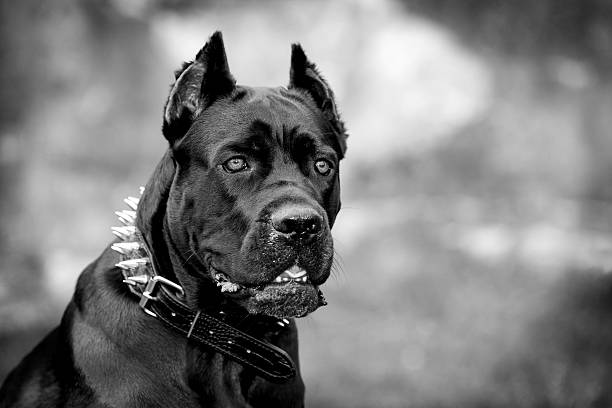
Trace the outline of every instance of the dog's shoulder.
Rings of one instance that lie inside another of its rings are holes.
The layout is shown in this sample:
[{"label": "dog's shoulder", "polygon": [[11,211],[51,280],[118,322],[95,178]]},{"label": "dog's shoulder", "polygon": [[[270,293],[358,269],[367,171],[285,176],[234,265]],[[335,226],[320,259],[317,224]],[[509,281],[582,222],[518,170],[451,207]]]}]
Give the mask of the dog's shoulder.
[{"label": "dog's shoulder", "polygon": [[[9,375],[0,391],[0,407],[19,407],[34,406],[38,407],[53,406],[59,397],[60,391],[58,387],[53,365],[53,358],[59,342],[59,328],[56,328],[32,350]],[[41,401],[47,401],[45,406]]]},{"label": "dog's shoulder", "polygon": [[75,321],[79,320],[77,315],[82,315],[84,306],[92,296],[92,287],[95,287],[95,271],[104,263],[99,261],[102,257],[89,265],[81,274],[74,296],[65,311],[61,323],[44,338],[20,363],[8,376],[0,389],[0,408],[11,407],[36,407],[95,406],[95,397],[74,362],[74,345],[72,340]]},{"label": "dog's shoulder", "polygon": [[[93,396],[91,392],[80,379],[71,362],[71,357],[66,337],[62,334],[64,329],[60,326],[48,334],[22,361],[8,376],[0,391],[0,407],[37,407],[42,408],[64,406],[90,406],[90,402],[93,402]],[[69,383],[71,392],[66,394],[66,387]]]}]

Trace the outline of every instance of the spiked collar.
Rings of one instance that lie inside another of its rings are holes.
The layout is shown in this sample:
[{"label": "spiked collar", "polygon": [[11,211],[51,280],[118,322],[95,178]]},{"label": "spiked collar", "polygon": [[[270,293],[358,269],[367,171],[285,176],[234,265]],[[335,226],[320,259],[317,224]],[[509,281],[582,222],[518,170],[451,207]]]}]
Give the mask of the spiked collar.
[{"label": "spiked collar", "polygon": [[[286,319],[267,318],[249,319],[243,314],[238,314],[234,311],[220,309],[213,312],[191,309],[184,301],[184,291],[180,285],[158,274],[155,270],[149,250],[135,224],[139,198],[129,196],[124,201],[129,209],[115,212],[122,225],[110,229],[121,240],[112,244],[111,248],[120,254],[121,260],[115,266],[121,270],[123,281],[128,287],[131,293],[140,299],[139,303],[144,312],[181,334],[191,341],[220,353],[253,370],[263,378],[276,383],[283,383],[295,377],[296,371],[292,360],[282,349],[252,336],[240,329],[247,329],[251,332],[262,331],[260,326],[264,326],[263,330],[269,332],[269,327],[274,326],[276,335],[293,323]],[[140,187],[140,196],[144,191],[144,187]],[[223,292],[224,286],[220,285]]]}]

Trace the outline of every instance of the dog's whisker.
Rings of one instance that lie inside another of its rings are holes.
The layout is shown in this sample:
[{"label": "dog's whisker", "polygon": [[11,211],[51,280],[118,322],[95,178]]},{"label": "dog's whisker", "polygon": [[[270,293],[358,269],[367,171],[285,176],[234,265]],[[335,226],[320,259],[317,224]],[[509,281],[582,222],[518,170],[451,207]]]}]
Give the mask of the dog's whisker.
[{"label": "dog's whisker", "polygon": [[183,266],[184,266],[188,263],[191,258],[195,256],[197,257],[197,253],[192,249],[189,250],[185,255],[189,254],[189,255],[185,260],[182,265]]},{"label": "dog's whisker", "polygon": [[334,256],[332,262],[331,273],[331,277],[339,281],[342,280],[342,281],[346,280],[346,273],[344,267],[344,263],[340,254],[334,249]]}]

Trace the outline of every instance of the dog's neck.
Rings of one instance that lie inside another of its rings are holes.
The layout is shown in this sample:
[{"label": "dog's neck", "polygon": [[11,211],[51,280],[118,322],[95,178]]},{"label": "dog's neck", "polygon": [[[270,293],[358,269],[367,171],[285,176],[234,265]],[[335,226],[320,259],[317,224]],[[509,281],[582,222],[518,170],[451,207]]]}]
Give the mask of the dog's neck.
[{"label": "dog's neck", "polygon": [[[248,365],[261,375],[273,381],[286,381],[295,375],[294,363],[284,351],[267,342],[276,337],[290,324],[289,320],[263,316],[254,316],[230,302],[223,299],[216,287],[210,284],[207,279],[199,279],[204,282],[197,286],[195,293],[188,293],[173,271],[169,274],[160,273],[151,249],[145,241],[143,235],[134,224],[141,197],[129,197],[123,201],[129,206],[129,210],[117,211],[116,214],[123,225],[112,228],[113,233],[122,241],[111,244],[111,249],[119,253],[121,259],[116,265],[122,272],[124,283],[128,285],[130,292],[140,298],[139,303],[144,312],[160,320],[177,332],[232,359]],[[170,263],[185,268],[190,266],[189,259],[182,259],[168,232],[167,223],[164,223],[165,242],[168,242],[168,253],[175,256]],[[145,187],[141,187],[140,192],[142,197]],[[194,264],[195,269],[204,265]],[[190,288],[195,286],[192,281]],[[205,299],[205,303],[198,300]]]},{"label": "dog's neck", "polygon": [[[180,301],[193,310],[211,310],[236,309],[237,305],[227,301],[221,294],[217,287],[218,285],[209,278],[207,266],[196,257],[189,253],[185,257],[172,239],[165,216],[160,224],[160,230],[154,233],[164,238],[154,242],[164,242],[164,247],[158,244],[154,246],[146,240],[148,235],[152,237],[153,233],[143,234],[136,225],[136,220],[142,195],[146,188],[140,186],[140,197],[127,197],[124,201],[129,208],[115,212],[121,225],[111,228],[112,232],[121,240],[112,244],[111,249],[120,254],[121,260],[115,265],[121,269],[124,278],[123,282],[129,286],[131,292],[138,296],[142,295],[144,285],[153,277],[159,276],[180,286],[181,297]],[[187,286],[177,277],[181,275],[193,275],[197,273],[201,277]],[[183,272],[177,272],[174,268],[180,268]]]},{"label": "dog's neck", "polygon": [[[109,260],[116,260],[116,256],[110,248],[102,255],[102,262],[93,264],[81,275],[74,299],[77,308],[68,309],[67,314],[73,313],[74,317],[64,320],[68,322],[74,319],[76,323],[68,324],[74,339],[87,338],[93,328],[99,328],[100,332],[106,334],[98,340],[110,348],[120,346],[127,354],[126,364],[135,378],[158,378],[164,380],[156,384],[163,396],[147,391],[152,385],[146,382],[137,381],[130,384],[128,393],[114,381],[123,376],[125,372],[117,373],[110,379],[95,381],[90,384],[100,398],[110,403],[116,400],[118,406],[131,400],[132,406],[215,407],[243,407],[254,406],[253,398],[279,398],[283,395],[291,400],[300,401],[303,396],[303,385],[298,371],[297,377],[282,385],[271,384],[259,377],[251,370],[219,353],[197,344],[163,325],[161,321],[145,314],[135,298],[121,281],[122,277],[115,268],[109,268]],[[106,369],[114,370],[118,367],[114,361],[107,361],[99,348],[86,347],[90,344],[75,340],[75,357],[79,369],[86,373],[86,378],[94,378]],[[294,321],[286,329],[274,334],[266,327],[254,327],[249,333],[285,349],[297,363],[297,333]],[[272,400],[262,406],[282,406],[278,401]],[[156,395],[155,400],[148,401],[148,397]]]}]

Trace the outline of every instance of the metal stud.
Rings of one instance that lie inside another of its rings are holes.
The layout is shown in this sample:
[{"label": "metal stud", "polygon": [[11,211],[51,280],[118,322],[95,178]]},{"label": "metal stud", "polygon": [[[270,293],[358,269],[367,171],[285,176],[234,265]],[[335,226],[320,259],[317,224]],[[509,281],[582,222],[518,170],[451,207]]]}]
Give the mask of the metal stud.
[{"label": "metal stud", "polygon": [[139,201],[139,199],[135,197],[129,196],[123,200],[131,209],[135,211],[137,208]]},{"label": "metal stud", "polygon": [[115,244],[113,244],[112,246],[111,244],[111,249],[114,250],[114,251],[124,255],[126,254],[127,250],[126,250],[123,248],[115,246]]},{"label": "metal stud", "polygon": [[122,226],[118,227],[111,227],[113,234],[122,239],[127,239],[133,235],[134,235],[136,231],[136,227],[134,226]]},{"label": "metal stud", "polygon": [[130,276],[124,279],[123,282],[133,286],[135,286],[139,284],[144,284],[148,283],[149,279],[149,276],[145,275],[139,275],[135,276]]},{"label": "metal stud", "polygon": [[115,243],[111,245],[111,249],[115,251],[125,255],[129,252],[134,251],[140,249],[140,243],[136,242],[118,242],[120,243]]},{"label": "metal stud", "polygon": [[148,258],[139,258],[135,259],[131,259],[122,261],[114,265],[120,268],[125,270],[129,270],[137,268],[138,266],[145,265],[150,262]]},{"label": "metal stud", "polygon": [[118,217],[120,221],[126,225],[130,225],[134,224],[136,217],[136,212],[134,211],[128,210],[125,210],[121,211],[115,211],[115,213]]}]

